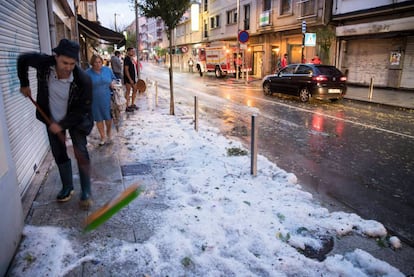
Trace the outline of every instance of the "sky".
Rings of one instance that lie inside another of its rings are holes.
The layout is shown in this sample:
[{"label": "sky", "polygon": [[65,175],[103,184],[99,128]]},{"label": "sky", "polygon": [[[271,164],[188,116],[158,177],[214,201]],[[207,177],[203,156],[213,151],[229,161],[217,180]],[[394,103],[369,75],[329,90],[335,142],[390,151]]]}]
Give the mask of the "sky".
[{"label": "sky", "polygon": [[114,26],[115,20],[115,13],[116,15],[117,27],[123,29],[129,25],[134,21],[135,17],[135,12],[131,3],[130,4],[131,0],[97,0],[97,7],[99,20],[103,26],[108,27],[106,28],[114,29],[115,25]]},{"label": "sky", "polygon": [[[148,85],[147,96],[139,99],[140,110],[123,123],[119,136],[139,150],[129,153],[139,160],[165,160],[174,158],[174,166],[166,167],[162,173],[161,191],[168,196],[163,198],[168,209],[160,211],[161,215],[153,234],[148,240],[141,243],[133,243],[109,237],[99,236],[99,227],[88,243],[84,242],[77,228],[25,225],[23,233],[24,237],[16,256],[13,269],[9,276],[62,276],[84,263],[103,264],[114,269],[111,276],[275,276],[404,276],[398,269],[357,247],[342,254],[329,255],[324,261],[309,258],[301,253],[307,248],[320,249],[327,235],[339,238],[352,235],[382,238],[388,234],[381,222],[362,218],[356,214],[339,211],[331,212],[315,200],[311,194],[303,190],[295,175],[285,171],[262,156],[258,157],[258,172],[256,178],[250,175],[250,155],[229,155],[229,149],[247,151],[240,142],[224,137],[216,127],[201,121],[198,133],[194,130],[191,114],[194,108],[187,106],[176,107],[176,116],[169,116],[169,90],[160,88],[157,109],[153,103],[154,88]],[[160,191],[146,191],[129,206],[134,210],[134,202],[146,197],[152,197]],[[398,237],[392,237],[393,245],[398,248]]]}]

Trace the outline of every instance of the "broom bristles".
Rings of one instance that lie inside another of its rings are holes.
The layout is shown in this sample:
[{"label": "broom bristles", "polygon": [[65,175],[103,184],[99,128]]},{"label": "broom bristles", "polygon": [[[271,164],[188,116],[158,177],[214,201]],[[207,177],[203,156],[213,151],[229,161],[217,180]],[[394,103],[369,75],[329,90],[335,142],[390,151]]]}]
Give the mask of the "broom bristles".
[{"label": "broom bristles", "polygon": [[129,187],[125,190],[118,196],[104,205],[104,206],[99,209],[86,218],[83,229],[85,233],[95,229],[111,218],[112,216],[140,195],[143,190],[139,186],[138,184],[134,184]]}]

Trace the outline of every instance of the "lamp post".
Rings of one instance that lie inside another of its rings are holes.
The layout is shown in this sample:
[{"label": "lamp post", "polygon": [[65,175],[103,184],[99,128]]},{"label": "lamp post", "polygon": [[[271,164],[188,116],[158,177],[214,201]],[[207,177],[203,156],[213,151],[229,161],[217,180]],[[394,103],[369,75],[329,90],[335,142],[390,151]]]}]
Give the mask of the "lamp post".
[{"label": "lamp post", "polygon": [[116,33],[118,31],[117,26],[117,16],[121,15],[120,14],[114,13],[114,26]]},{"label": "lamp post", "polygon": [[[237,63],[239,63],[240,48],[240,42],[238,39],[238,50],[236,60],[236,80],[240,79],[239,78],[239,74],[238,70],[239,66],[241,67],[242,66]],[[237,0],[237,35],[239,34],[240,30],[240,0]]]},{"label": "lamp post", "polygon": [[140,68],[139,63],[140,65],[139,54],[140,37],[139,32],[139,19],[138,4],[138,0],[135,0],[135,8],[136,28],[136,56],[138,65],[137,68],[137,76],[139,80],[140,78]]}]

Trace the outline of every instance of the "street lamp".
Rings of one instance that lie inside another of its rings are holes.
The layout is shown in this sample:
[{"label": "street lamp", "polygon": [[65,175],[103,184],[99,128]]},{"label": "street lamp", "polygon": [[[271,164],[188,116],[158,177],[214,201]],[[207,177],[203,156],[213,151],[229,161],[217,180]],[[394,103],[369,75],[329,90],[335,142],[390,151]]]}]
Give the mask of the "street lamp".
[{"label": "street lamp", "polygon": [[138,2],[140,0],[135,0],[135,9],[136,31],[136,56],[138,65],[137,68],[137,76],[139,80],[140,78],[140,69],[139,62],[140,64],[139,55],[139,47],[140,43],[139,28],[139,14],[138,7],[139,9]]},{"label": "street lamp", "polygon": [[120,16],[120,14],[114,13],[114,23],[115,31],[118,31],[117,26],[117,16]]}]

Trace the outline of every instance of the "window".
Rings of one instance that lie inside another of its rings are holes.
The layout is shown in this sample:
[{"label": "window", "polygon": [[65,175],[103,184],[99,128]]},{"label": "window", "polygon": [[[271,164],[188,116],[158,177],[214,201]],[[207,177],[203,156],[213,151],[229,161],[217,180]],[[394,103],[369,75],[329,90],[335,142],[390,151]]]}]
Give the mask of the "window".
[{"label": "window", "polygon": [[220,17],[221,16],[217,15],[210,18],[210,28],[212,29],[220,27]]},{"label": "window", "polygon": [[297,66],[298,65],[288,65],[287,67],[280,71],[279,75],[282,76],[289,75],[293,74]]},{"label": "window", "polygon": [[208,38],[208,21],[206,20],[204,20],[204,24],[202,25],[204,25],[203,36],[204,38]]},{"label": "window", "polygon": [[233,9],[235,10],[227,11],[226,16],[227,14],[227,24],[230,25],[228,24],[233,24],[237,23],[238,20],[237,9]]},{"label": "window", "polygon": [[263,3],[263,11],[266,11],[271,10],[271,0],[264,0]]},{"label": "window", "polygon": [[204,0],[204,12],[207,12],[208,10],[208,0]]},{"label": "window", "polygon": [[281,0],[280,15],[282,15],[291,14],[292,12],[292,0]]},{"label": "window", "polygon": [[250,28],[250,5],[244,5],[244,30],[249,30]]},{"label": "window", "polygon": [[312,70],[309,66],[301,65],[300,65],[296,71],[295,74],[305,74],[307,75],[312,74]]},{"label": "window", "polygon": [[316,0],[304,0],[298,3],[301,17],[305,17],[312,16],[316,15]]}]

